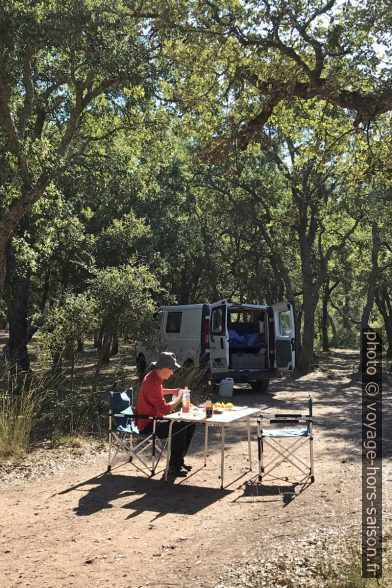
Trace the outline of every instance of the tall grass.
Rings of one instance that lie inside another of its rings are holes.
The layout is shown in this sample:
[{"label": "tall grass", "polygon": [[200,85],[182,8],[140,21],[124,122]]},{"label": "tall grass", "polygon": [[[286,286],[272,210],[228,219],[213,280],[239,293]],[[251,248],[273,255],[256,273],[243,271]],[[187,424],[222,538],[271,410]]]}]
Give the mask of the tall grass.
[{"label": "tall grass", "polygon": [[4,374],[0,380],[0,459],[23,454],[28,450],[31,434],[40,409],[50,387],[43,377],[36,379],[29,373],[19,373],[14,369],[5,367]]},{"label": "tall grass", "polygon": [[31,389],[28,389],[19,396],[15,397],[9,394],[0,397],[0,459],[14,455],[23,453],[27,450],[37,404],[37,400]]}]

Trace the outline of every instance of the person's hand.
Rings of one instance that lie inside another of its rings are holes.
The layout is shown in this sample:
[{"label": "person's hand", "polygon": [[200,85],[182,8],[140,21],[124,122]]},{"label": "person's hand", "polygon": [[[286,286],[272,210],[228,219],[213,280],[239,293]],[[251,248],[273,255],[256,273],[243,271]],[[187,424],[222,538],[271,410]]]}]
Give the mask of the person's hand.
[{"label": "person's hand", "polygon": [[172,410],[173,410],[182,403],[182,390],[180,389],[176,389],[178,390],[173,389],[172,400],[168,403],[170,406]]}]

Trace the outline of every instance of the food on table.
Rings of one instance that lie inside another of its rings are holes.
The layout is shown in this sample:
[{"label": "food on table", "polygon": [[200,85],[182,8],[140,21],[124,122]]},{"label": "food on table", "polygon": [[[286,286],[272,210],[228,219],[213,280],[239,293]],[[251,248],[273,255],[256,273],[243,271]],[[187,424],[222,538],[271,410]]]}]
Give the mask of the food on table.
[{"label": "food on table", "polygon": [[218,414],[222,413],[225,410],[232,410],[234,406],[232,403],[216,402],[213,407],[214,408],[214,412]]}]

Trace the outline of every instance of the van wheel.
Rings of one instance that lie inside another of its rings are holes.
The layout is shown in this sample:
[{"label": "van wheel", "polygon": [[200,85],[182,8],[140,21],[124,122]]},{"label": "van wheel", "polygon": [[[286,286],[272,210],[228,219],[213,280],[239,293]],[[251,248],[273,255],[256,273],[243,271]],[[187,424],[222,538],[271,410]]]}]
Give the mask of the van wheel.
[{"label": "van wheel", "polygon": [[136,365],[138,378],[141,380],[143,379],[146,371],[147,367],[146,361],[143,355],[139,355],[137,359],[137,363]]},{"label": "van wheel", "polygon": [[270,381],[267,379],[251,383],[252,388],[253,392],[260,393],[264,393],[267,391]]},{"label": "van wheel", "polygon": [[184,362],[183,367],[183,368],[187,370],[193,368],[194,366],[194,362],[190,359],[188,359]]}]

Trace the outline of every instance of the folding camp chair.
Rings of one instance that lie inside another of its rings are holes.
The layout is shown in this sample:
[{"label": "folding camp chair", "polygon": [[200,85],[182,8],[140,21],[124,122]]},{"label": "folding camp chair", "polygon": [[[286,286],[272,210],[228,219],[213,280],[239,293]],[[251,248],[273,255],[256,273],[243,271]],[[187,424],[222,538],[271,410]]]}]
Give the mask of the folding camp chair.
[{"label": "folding camp chair", "polygon": [[[166,454],[165,450],[166,442],[158,439],[155,432],[156,424],[156,418],[146,415],[136,415],[133,406],[133,389],[131,388],[121,392],[109,391],[109,445],[108,466],[107,470],[109,473],[118,454],[122,449],[126,456],[123,463],[129,462],[146,475],[153,476],[159,463],[161,456]],[[136,418],[150,419],[153,423],[153,432],[149,434],[144,434],[137,429],[136,422]]]},{"label": "folding camp chair", "polygon": [[[313,443],[313,425],[312,400],[309,395],[308,404],[308,414],[290,414],[286,413],[274,414],[260,414],[257,421],[258,437],[259,479],[261,482],[263,477],[270,473],[284,462],[289,462],[314,482]],[[310,465],[307,465],[301,458],[294,454],[307,442],[309,442],[310,460]],[[274,454],[270,461],[264,466],[264,456],[266,447],[270,448]],[[266,423],[273,425],[279,424],[281,428],[263,428]],[[285,445],[285,441],[289,441],[289,445]],[[298,425],[293,427],[290,425]]]}]

